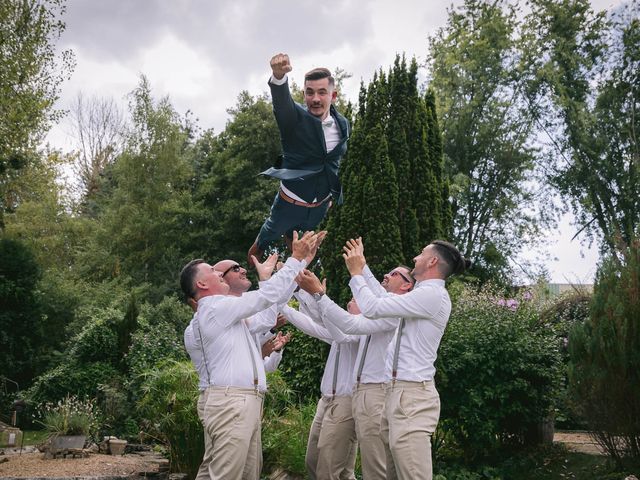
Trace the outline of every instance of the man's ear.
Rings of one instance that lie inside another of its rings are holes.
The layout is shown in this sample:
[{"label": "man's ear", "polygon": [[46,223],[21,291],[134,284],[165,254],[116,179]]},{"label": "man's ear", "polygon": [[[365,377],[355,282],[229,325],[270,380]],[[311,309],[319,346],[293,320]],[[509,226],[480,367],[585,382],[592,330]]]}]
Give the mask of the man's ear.
[{"label": "man's ear", "polygon": [[332,92],[332,97],[331,102],[334,103],[336,101],[337,97],[337,92],[338,94],[337,90],[334,89]]}]

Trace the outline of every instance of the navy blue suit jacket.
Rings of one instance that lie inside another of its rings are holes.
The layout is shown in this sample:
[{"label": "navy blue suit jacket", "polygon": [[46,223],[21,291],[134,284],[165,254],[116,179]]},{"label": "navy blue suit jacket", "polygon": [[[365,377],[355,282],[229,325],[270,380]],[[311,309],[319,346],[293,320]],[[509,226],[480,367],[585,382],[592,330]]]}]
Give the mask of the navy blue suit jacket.
[{"label": "navy blue suit jacket", "polygon": [[342,190],[338,175],[340,161],[346,151],[349,134],[349,123],[331,104],[330,114],[337,124],[341,134],[341,139],[334,149],[327,153],[321,121],[307,111],[305,107],[293,101],[287,81],[282,85],[270,84],[274,113],[280,131],[283,155],[281,168],[272,168],[260,173],[280,179],[285,187],[309,203],[326,198],[329,193],[339,202],[341,200]]}]

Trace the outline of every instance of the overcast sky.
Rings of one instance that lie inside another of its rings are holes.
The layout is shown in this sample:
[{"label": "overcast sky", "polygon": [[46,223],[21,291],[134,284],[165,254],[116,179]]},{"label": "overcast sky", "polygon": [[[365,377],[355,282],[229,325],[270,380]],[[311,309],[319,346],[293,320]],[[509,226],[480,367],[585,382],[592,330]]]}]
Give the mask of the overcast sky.
[{"label": "overcast sky", "polygon": [[[67,0],[66,29],[58,47],[74,51],[77,64],[71,80],[64,83],[58,107],[68,109],[78,94],[111,97],[125,107],[127,94],[137,86],[141,74],[147,75],[155,98],[169,95],[174,108],[181,114],[191,109],[203,129],[214,128],[217,133],[223,130],[227,118],[226,109],[234,106],[239,93],[244,89],[255,95],[266,91],[270,58],[274,53],[284,52],[290,55],[293,68],[291,77],[300,84],[306,71],[316,66],[339,67],[354,75],[343,86],[342,95],[355,101],[361,79],[367,83],[378,68],[388,69],[398,52],[424,61],[430,35],[446,24],[447,9],[462,3],[421,0],[326,0],[322,2],[293,0]],[[561,283],[591,283],[595,270],[596,254],[569,240],[575,231],[566,219],[560,232],[551,233],[547,241],[549,252],[560,260],[547,262],[553,281]],[[74,147],[67,133],[71,130],[64,121],[50,132],[49,141],[55,146],[67,151]],[[621,3],[617,0],[591,0],[595,9],[605,9]]]}]

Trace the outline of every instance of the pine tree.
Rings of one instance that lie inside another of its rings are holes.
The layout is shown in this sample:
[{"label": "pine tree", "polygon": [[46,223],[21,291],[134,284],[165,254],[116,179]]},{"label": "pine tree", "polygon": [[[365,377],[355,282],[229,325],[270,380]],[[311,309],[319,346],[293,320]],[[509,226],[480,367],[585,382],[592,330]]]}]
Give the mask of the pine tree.
[{"label": "pine tree", "polygon": [[586,419],[595,438],[611,457],[620,462],[626,457],[640,459],[640,241],[636,240],[617,258],[607,258],[598,270],[589,319],[572,330],[569,337],[569,348],[571,359],[569,367],[570,392],[580,414]]},{"label": "pine tree", "polygon": [[328,280],[329,296],[343,303],[351,296],[347,285],[349,277],[341,255],[343,246],[348,239],[362,236],[365,244],[365,254],[372,271],[379,276],[401,263],[411,265],[413,257],[427,244],[436,238],[446,238],[451,226],[448,184],[443,174],[442,143],[435,113],[433,94],[421,95],[417,85],[417,63],[414,58],[408,66],[404,57],[398,56],[388,73],[378,72],[367,87],[361,86],[359,103],[347,154],[342,164],[341,175],[344,192],[344,204],[333,208],[327,223],[328,235],[322,250],[321,263]]}]

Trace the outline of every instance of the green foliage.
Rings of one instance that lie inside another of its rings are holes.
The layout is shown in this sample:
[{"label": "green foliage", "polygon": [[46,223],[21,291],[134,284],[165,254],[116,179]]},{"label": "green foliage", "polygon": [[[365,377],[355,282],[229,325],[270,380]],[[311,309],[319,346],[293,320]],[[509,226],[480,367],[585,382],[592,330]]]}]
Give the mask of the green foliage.
[{"label": "green foliage", "polygon": [[264,415],[262,426],[262,440],[264,460],[263,471],[272,471],[278,467],[293,475],[305,476],[307,472],[305,462],[305,455],[309,431],[315,414],[316,405],[315,401],[299,405],[291,405],[278,417]]},{"label": "green foliage", "polygon": [[196,155],[198,172],[194,200],[195,207],[189,220],[190,248],[193,258],[200,257],[213,259],[232,258],[239,260],[246,258],[246,252],[255,239],[262,224],[267,217],[278,187],[278,182],[257,174],[273,165],[281,150],[279,134],[269,99],[263,96],[253,97],[243,91],[238,97],[236,105],[228,111],[230,117],[224,131],[215,137],[212,132],[206,132],[196,143]]},{"label": "green foliage", "polygon": [[109,363],[98,361],[90,363],[80,363],[71,359],[63,363],[39,376],[26,394],[27,399],[33,404],[51,402],[69,395],[75,395],[79,397],[94,397],[100,384],[107,384],[122,377],[120,372]]},{"label": "green foliage", "polygon": [[187,473],[191,479],[195,477],[204,453],[203,427],[197,415],[196,403],[199,394],[197,374],[190,361],[168,361],[145,372],[142,390],[143,394],[137,404],[138,414],[144,419],[143,430],[153,438],[162,441],[169,447],[171,466],[171,470],[175,472]]},{"label": "green foliage", "polygon": [[408,66],[404,58],[398,57],[387,75],[380,71],[366,88],[361,86],[359,103],[347,154],[341,166],[341,177],[344,190],[344,204],[333,209],[328,218],[327,225],[328,234],[321,253],[321,264],[328,279],[329,296],[344,304],[350,297],[347,272],[340,254],[342,247],[349,238],[363,237],[368,261],[374,272],[379,275],[400,264],[408,264],[424,245],[437,238],[446,238],[450,228],[450,207],[448,201],[448,184],[443,172],[441,142],[432,95],[420,96],[417,85],[417,64],[414,59]]},{"label": "green foliage", "polygon": [[182,238],[188,226],[184,211],[190,209],[193,171],[190,156],[191,149],[190,136],[193,127],[188,117],[182,122],[166,97],[156,102],[152,97],[148,81],[142,76],[139,86],[130,94],[130,108],[133,124],[124,152],[114,162],[105,174],[109,178],[110,186],[103,189],[103,194],[97,202],[97,224],[86,252],[80,259],[84,268],[82,274],[90,279],[100,280],[122,275],[130,276],[136,283],[151,282],[154,301],[158,301],[168,292],[175,290],[175,275],[181,266],[181,252]]},{"label": "green foliage", "polygon": [[638,228],[640,216],[640,167],[638,161],[638,138],[635,129],[639,119],[640,89],[640,10],[637,2],[629,2],[608,18],[605,12],[594,12],[589,1],[536,0],[531,2],[533,8],[528,20],[529,43],[526,59],[536,72],[530,90],[531,104],[552,141],[553,150],[549,152],[549,179],[569,201],[581,227],[591,238],[602,237],[606,250],[610,253],[629,246]]},{"label": "green foliage", "polygon": [[83,435],[88,436],[97,432],[99,421],[100,413],[97,408],[95,399],[82,399],[75,396],[71,396],[67,395],[56,403],[46,403],[39,407],[39,411],[41,420],[39,421],[50,434],[61,435]]},{"label": "green foliage", "polygon": [[187,359],[183,344],[183,333],[192,315],[191,311],[174,297],[166,297],[161,303],[155,306],[144,304],[141,308],[136,330],[132,335],[130,347],[126,355],[126,361],[130,378],[129,387],[133,396],[139,396],[140,382],[144,377],[144,372],[153,368],[164,360],[174,360],[178,361]]},{"label": "green foliage", "polygon": [[534,121],[524,97],[527,78],[519,61],[521,50],[528,48],[525,42],[520,44],[517,34],[519,25],[517,7],[506,1],[488,2],[477,0],[466,0],[460,8],[450,8],[447,25],[430,38],[429,59],[432,79],[429,85],[434,90],[442,132],[444,153],[451,184],[454,242],[465,256],[475,262],[471,274],[484,281],[490,280],[508,285],[512,273],[509,261],[540,239],[540,229],[550,221],[548,208],[534,209],[548,198],[544,184],[536,183],[535,151],[530,144],[534,136]]},{"label": "green foliage", "polygon": [[0,237],[0,306],[0,373],[23,386],[36,372],[38,362],[36,356],[40,348],[46,345],[46,333],[42,320],[41,306],[35,288],[41,276],[41,271],[30,248],[21,242]]},{"label": "green foliage", "polygon": [[466,461],[475,461],[495,453],[503,447],[523,444],[535,437],[537,424],[552,411],[558,390],[561,372],[559,346],[553,331],[540,326],[538,306],[523,298],[505,300],[489,292],[477,293],[467,289],[457,299],[439,350],[436,381],[441,398],[442,408],[439,428],[461,448]]},{"label": "green foliage", "polygon": [[541,313],[542,325],[553,330],[560,343],[560,350],[562,361],[563,379],[555,414],[555,427],[565,429],[586,429],[585,422],[575,412],[570,400],[568,388],[569,348],[569,332],[575,327],[584,323],[589,318],[590,310],[591,294],[578,289],[554,299],[552,304]]},{"label": "green foliage", "polygon": [[291,332],[292,338],[285,348],[279,368],[288,386],[297,396],[299,404],[316,400],[320,394],[320,384],[324,369],[324,365],[329,351],[329,345],[317,339],[311,337],[287,325],[282,329],[284,333]]},{"label": "green foliage", "polygon": [[571,359],[569,372],[570,386],[573,401],[586,420],[596,439],[612,458],[619,462],[626,458],[640,460],[640,242],[636,241],[625,253],[623,260],[614,257],[605,259],[598,270],[589,321],[576,325],[570,334],[569,345]]},{"label": "green foliage", "polygon": [[20,202],[20,189],[16,188],[14,182],[23,168],[37,161],[35,150],[49,126],[50,122],[59,119],[60,113],[52,108],[58,97],[60,84],[72,71],[74,64],[72,53],[68,51],[56,52],[55,44],[65,29],[65,24],[60,20],[65,10],[63,0],[7,0],[0,4],[0,93],[0,230],[4,226],[2,216],[6,210],[14,209]]}]

